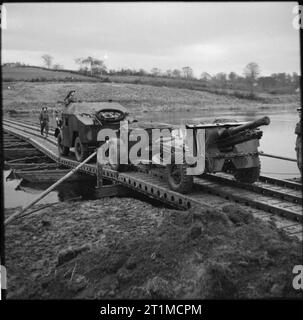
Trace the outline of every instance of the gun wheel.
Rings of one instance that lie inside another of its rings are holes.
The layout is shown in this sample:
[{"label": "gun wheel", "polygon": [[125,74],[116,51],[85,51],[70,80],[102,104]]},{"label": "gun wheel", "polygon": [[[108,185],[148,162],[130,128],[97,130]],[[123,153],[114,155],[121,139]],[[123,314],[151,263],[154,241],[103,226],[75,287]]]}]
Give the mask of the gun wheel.
[{"label": "gun wheel", "polygon": [[186,174],[186,170],[187,166],[185,165],[180,165],[172,164],[167,166],[167,178],[170,189],[177,192],[185,194],[190,192],[192,190],[193,184],[193,176],[188,175]]},{"label": "gun wheel", "polygon": [[75,140],[74,149],[75,147],[75,154],[77,161],[81,162],[85,160],[89,155],[89,152],[86,146],[82,144],[82,143],[79,137],[78,136]]},{"label": "gun wheel", "polygon": [[57,136],[57,140],[58,150],[60,156],[68,156],[69,152],[69,147],[67,147],[63,145],[62,136],[61,132],[59,132]]},{"label": "gun wheel", "polygon": [[246,168],[239,169],[236,169],[234,176],[237,181],[245,183],[253,183],[257,181],[259,177],[260,173],[260,166],[256,167]]}]

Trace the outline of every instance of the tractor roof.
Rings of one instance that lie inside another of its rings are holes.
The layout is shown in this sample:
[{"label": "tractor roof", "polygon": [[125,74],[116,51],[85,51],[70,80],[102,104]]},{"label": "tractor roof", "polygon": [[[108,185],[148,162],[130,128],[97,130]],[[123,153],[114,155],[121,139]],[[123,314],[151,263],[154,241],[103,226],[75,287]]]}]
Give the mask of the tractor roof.
[{"label": "tractor roof", "polygon": [[77,114],[86,113],[91,114],[104,110],[115,110],[119,111],[123,113],[128,113],[128,110],[120,104],[116,102],[74,102],[69,105],[63,112],[65,113],[72,114]]}]

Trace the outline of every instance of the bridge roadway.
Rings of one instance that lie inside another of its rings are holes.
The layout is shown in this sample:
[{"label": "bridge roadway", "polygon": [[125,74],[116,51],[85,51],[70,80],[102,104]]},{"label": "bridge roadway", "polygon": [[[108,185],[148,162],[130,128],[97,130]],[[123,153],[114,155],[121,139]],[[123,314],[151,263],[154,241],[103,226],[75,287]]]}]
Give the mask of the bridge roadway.
[{"label": "bridge roadway", "polygon": [[[241,197],[241,190],[237,190],[235,197],[230,197],[223,194],[223,196],[208,191],[207,184],[212,185],[212,181],[208,182],[203,179],[195,179],[196,187],[192,193],[188,195],[183,195],[173,191],[169,190],[163,174],[153,174],[143,170],[120,173],[105,167],[103,170],[103,177],[163,202],[179,209],[188,209],[194,207],[212,208],[219,209],[231,203],[231,201],[239,202],[238,205],[247,211],[250,211],[254,216],[264,220],[274,222],[278,228],[282,228],[289,234],[298,237],[302,240],[302,224],[296,220],[302,221],[302,204],[292,204],[292,210],[289,215],[284,213],[280,215],[280,212],[273,213],[266,209],[266,205],[250,206],[240,204],[239,197]],[[73,153],[68,157],[60,157],[58,153],[56,139],[52,136],[45,138],[40,135],[38,128],[29,124],[18,123],[14,121],[3,120],[3,126],[4,132],[11,134],[29,143],[46,155],[58,163],[71,168],[76,167],[79,163],[74,160]],[[97,171],[95,163],[90,163],[83,166],[79,171],[92,175],[96,175]],[[223,185],[224,190],[229,187]],[[287,208],[284,208],[287,214]]]}]

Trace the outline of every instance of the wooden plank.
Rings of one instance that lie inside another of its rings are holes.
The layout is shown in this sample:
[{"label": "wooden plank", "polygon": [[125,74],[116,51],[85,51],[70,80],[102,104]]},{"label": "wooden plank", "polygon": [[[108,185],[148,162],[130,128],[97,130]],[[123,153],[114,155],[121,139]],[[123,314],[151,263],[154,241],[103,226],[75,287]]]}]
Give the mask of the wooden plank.
[{"label": "wooden plank", "polygon": [[14,163],[6,162],[7,165],[12,169],[25,171],[26,170],[33,170],[52,169],[59,168],[60,164],[56,163]]},{"label": "wooden plank", "polygon": [[[70,172],[70,169],[56,169],[32,170],[28,169],[30,170],[14,170],[15,175],[21,178],[30,182],[37,183],[51,183],[55,182],[63,177],[69,172]],[[84,174],[80,174],[75,173],[75,174],[65,180],[70,182],[73,181],[85,181],[90,179],[94,179],[92,177]]]},{"label": "wooden plank", "polygon": [[34,148],[4,148],[3,152],[4,154],[4,158],[8,160],[12,160],[14,159],[23,157],[28,156],[32,156],[41,155],[41,152]]}]

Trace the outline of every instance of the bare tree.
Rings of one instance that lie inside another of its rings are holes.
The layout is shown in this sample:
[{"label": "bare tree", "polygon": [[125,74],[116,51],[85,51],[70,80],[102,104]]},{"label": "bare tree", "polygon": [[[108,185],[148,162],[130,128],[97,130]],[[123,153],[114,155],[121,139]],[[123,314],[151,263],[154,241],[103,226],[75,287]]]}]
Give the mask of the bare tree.
[{"label": "bare tree", "polygon": [[207,81],[211,80],[211,75],[210,74],[206,72],[202,72],[201,76],[200,77],[201,80]]},{"label": "bare tree", "polygon": [[250,86],[252,96],[253,94],[254,96],[254,87],[256,83],[256,81],[260,73],[260,69],[257,63],[253,62],[252,62],[248,64],[247,65],[244,70],[244,75],[248,82]]},{"label": "bare tree", "polygon": [[47,68],[51,68],[52,63],[53,59],[53,57],[52,56],[48,54],[45,54],[41,56],[42,59],[44,63]]},{"label": "bare tree", "polygon": [[237,78],[238,77],[236,73],[234,72],[230,72],[228,76],[228,79],[233,83]]},{"label": "bare tree", "polygon": [[102,75],[102,73],[107,70],[107,69],[103,61],[99,59],[93,58],[91,59],[93,59],[91,63],[91,72],[94,74],[103,76]]},{"label": "bare tree", "polygon": [[221,73],[217,73],[214,78],[215,78],[216,83],[221,87],[224,87],[222,88],[226,87],[227,77],[226,73],[220,72]]},{"label": "bare tree", "polygon": [[168,77],[172,77],[172,71],[173,70],[169,69],[167,71],[166,69],[165,75]]},{"label": "bare tree", "polygon": [[79,65],[79,72],[83,73],[87,73],[88,71],[88,67],[86,66],[84,66],[83,62],[84,58],[76,58],[75,61],[75,63]]},{"label": "bare tree", "polygon": [[175,78],[181,78],[181,71],[177,69],[174,69],[172,72],[172,76]]},{"label": "bare tree", "polygon": [[65,68],[61,65],[57,63],[53,65],[53,69],[56,70],[61,70]]},{"label": "bare tree", "polygon": [[161,74],[161,70],[160,69],[155,67],[156,68],[152,68],[151,70],[151,74],[155,76],[160,76]]},{"label": "bare tree", "polygon": [[86,71],[90,70],[91,75],[95,74],[95,75],[99,74],[102,75],[102,72],[106,71],[107,69],[104,63],[104,61],[90,56],[86,58],[79,58],[75,59],[75,61],[80,67],[80,71],[88,72]]},{"label": "bare tree", "polygon": [[182,68],[183,76],[184,78],[188,79],[192,79],[193,77],[193,71],[191,67],[187,66],[188,67],[184,67]]}]

